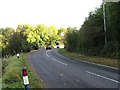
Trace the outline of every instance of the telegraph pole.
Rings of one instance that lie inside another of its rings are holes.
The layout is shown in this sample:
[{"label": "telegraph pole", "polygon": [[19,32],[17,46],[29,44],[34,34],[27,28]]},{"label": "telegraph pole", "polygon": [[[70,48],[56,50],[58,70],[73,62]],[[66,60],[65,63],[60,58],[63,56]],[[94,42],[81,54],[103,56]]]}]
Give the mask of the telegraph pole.
[{"label": "telegraph pole", "polygon": [[105,10],[105,0],[103,0],[103,15],[104,23],[104,27],[105,39],[105,45],[107,43],[106,32],[106,19],[105,15],[106,17]]}]

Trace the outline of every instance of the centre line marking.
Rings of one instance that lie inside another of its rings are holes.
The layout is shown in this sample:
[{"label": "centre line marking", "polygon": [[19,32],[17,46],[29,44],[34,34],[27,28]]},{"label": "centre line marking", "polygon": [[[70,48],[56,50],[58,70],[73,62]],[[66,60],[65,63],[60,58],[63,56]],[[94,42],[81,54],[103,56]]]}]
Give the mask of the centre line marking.
[{"label": "centre line marking", "polygon": [[106,77],[92,72],[86,71],[87,73],[100,77],[114,82],[119,83],[120,83],[119,81]]},{"label": "centre line marking", "polygon": [[47,53],[46,55],[49,57],[49,55]]},{"label": "centre line marking", "polygon": [[[50,58],[53,60],[64,65],[69,65],[65,63],[64,63],[53,58]],[[47,54],[47,50],[46,52],[46,56],[51,57]]]},{"label": "centre line marking", "polygon": [[53,60],[64,65],[68,65],[67,64],[57,60],[53,58],[52,57]]},{"label": "centre line marking", "polygon": [[50,57],[47,53],[47,52],[46,50],[46,54],[49,58]]}]

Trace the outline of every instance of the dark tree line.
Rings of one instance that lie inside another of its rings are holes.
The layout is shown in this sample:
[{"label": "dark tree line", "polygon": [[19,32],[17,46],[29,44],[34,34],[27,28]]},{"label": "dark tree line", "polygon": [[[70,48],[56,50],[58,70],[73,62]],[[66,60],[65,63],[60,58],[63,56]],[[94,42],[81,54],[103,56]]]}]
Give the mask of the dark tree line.
[{"label": "dark tree line", "polygon": [[[118,3],[106,3],[105,7],[106,17],[106,27],[107,29],[105,34],[104,30],[103,15],[103,8],[102,6],[94,11],[89,13],[89,17],[87,17],[84,23],[80,29],[81,30],[77,30],[74,28],[68,28],[68,32],[66,38],[66,50],[74,52],[76,52],[84,54],[93,55],[102,56],[106,56],[116,58],[118,58],[120,55],[119,56],[120,50],[120,2]],[[106,33],[107,43],[105,43],[105,42],[105,35]]]}]

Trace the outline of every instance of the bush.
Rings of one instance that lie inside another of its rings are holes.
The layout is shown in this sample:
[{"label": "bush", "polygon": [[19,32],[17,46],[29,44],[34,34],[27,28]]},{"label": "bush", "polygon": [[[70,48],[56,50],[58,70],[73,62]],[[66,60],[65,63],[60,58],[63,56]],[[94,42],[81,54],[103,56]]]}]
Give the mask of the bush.
[{"label": "bush", "polygon": [[8,64],[8,61],[6,60],[2,60],[2,76],[5,72],[5,69]]},{"label": "bush", "polygon": [[103,50],[101,52],[102,55],[106,55],[107,56],[116,58],[117,56],[118,50],[117,52],[117,47],[118,47],[117,43],[110,41],[112,42],[108,42],[105,46]]},{"label": "bush", "polygon": [[9,68],[7,72],[5,74],[3,78],[3,82],[7,84],[10,84],[8,83],[12,84],[11,83],[20,82],[22,81],[22,76],[18,67],[12,67],[10,68]]}]

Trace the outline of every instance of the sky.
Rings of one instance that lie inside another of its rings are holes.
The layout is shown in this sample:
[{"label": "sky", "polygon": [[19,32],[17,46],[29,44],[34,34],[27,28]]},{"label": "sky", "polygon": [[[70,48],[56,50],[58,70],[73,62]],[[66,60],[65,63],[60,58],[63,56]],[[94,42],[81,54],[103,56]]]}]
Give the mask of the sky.
[{"label": "sky", "polygon": [[0,28],[9,27],[11,27],[16,28],[18,24],[28,24],[32,25],[43,24],[47,26],[53,25],[57,27],[58,28],[65,27],[63,28],[71,27],[76,26],[74,27],[80,28],[80,27],[83,23],[85,21],[85,17],[88,17],[89,12],[95,10],[95,8],[100,7],[101,3],[102,5],[102,0],[0,0]]}]

